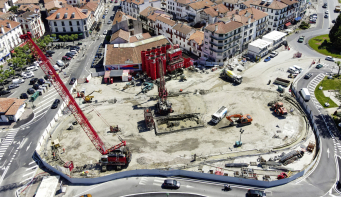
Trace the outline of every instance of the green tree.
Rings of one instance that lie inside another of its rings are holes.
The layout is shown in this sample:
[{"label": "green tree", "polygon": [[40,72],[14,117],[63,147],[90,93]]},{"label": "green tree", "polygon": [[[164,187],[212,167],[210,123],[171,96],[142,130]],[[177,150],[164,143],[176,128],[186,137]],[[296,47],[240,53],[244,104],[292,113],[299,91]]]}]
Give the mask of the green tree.
[{"label": "green tree", "polygon": [[65,43],[68,38],[68,36],[66,35],[59,35],[59,39],[63,42],[64,42],[64,46],[65,44]]},{"label": "green tree", "polygon": [[336,19],[336,21],[334,25],[331,29],[329,33],[329,37],[330,41],[334,46],[335,47],[337,48],[341,48],[341,14],[339,14],[339,15]]},{"label": "green tree", "polygon": [[73,42],[74,45],[74,40],[75,40],[73,35],[74,35],[73,33],[72,35],[68,36],[68,40]]},{"label": "green tree", "polygon": [[16,13],[17,13],[17,11],[19,7],[17,6],[13,6],[8,10],[13,12]]},{"label": "green tree", "polygon": [[3,65],[0,65],[0,69],[3,70]]},{"label": "green tree", "polygon": [[53,38],[57,38],[56,34],[51,34],[52,39]]}]

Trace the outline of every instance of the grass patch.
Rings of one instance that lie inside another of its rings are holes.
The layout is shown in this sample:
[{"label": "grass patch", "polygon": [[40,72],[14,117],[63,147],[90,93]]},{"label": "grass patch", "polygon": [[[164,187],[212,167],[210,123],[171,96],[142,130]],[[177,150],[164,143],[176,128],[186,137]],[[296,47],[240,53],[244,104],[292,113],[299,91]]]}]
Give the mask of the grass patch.
[{"label": "grass patch", "polygon": [[329,40],[329,35],[327,34],[318,36],[311,38],[308,42],[309,46],[318,52],[325,55],[330,56],[337,58],[341,58],[340,52],[341,52],[340,50],[335,49],[335,47],[333,47]]},{"label": "grass patch", "polygon": [[[339,89],[341,81],[340,78],[336,78],[336,77],[332,79],[328,79],[326,76],[316,87],[314,93],[316,98],[319,102],[324,108],[331,108],[338,107],[338,105],[331,99],[330,99],[324,95],[323,90],[332,90]],[[328,107],[326,107],[325,104],[327,102],[331,105]],[[324,88],[321,90],[319,90],[320,85],[321,86]]]}]

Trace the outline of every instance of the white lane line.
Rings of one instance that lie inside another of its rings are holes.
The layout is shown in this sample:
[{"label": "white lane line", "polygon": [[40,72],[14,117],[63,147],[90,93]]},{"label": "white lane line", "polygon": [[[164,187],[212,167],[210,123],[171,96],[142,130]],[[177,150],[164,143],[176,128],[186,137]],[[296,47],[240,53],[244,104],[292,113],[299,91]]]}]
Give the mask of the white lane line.
[{"label": "white lane line", "polygon": [[32,172],[31,172],[27,174],[23,175],[23,177],[25,177],[31,174],[35,173],[35,171],[34,171]]},{"label": "white lane line", "polygon": [[55,91],[51,92],[50,93],[43,96],[43,100],[44,99],[50,95],[58,93]]},{"label": "white lane line", "polygon": [[30,177],[30,178],[25,179],[22,181],[18,183],[22,183],[33,178],[34,177]]},{"label": "white lane line", "polygon": [[36,163],[36,161],[33,161],[28,164],[30,165],[34,163]]},{"label": "white lane line", "polygon": [[[38,113],[47,109],[51,107],[50,106],[46,106],[45,108],[39,111],[38,111],[34,113]],[[52,103],[51,102],[51,104],[52,104]]]},{"label": "white lane line", "polygon": [[[35,113],[37,113],[37,109],[44,108],[48,107],[45,105],[52,105],[53,102],[50,102],[53,100],[49,101],[49,102],[39,106],[40,107],[36,107],[33,111]],[[41,110],[40,109],[40,111],[41,111]]]},{"label": "white lane line", "polygon": [[0,179],[0,185],[1,185],[4,178],[10,166],[7,166],[5,170]]},{"label": "white lane line", "polygon": [[35,165],[35,166],[28,168],[24,171],[27,171],[38,167],[38,165]]}]

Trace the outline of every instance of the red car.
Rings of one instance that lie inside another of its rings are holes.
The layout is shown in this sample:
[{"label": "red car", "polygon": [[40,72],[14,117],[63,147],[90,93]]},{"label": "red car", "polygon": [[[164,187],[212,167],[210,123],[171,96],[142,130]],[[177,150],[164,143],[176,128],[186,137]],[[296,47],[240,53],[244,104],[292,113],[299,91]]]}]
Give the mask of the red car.
[{"label": "red car", "polygon": [[71,60],[71,58],[66,56],[64,56],[63,55],[62,60]]}]

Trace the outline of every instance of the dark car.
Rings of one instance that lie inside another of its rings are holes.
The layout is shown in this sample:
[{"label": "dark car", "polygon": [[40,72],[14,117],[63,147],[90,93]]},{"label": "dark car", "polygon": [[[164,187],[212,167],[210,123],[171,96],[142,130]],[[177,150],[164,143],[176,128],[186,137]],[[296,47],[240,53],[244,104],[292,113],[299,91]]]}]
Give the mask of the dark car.
[{"label": "dark car", "polygon": [[75,50],[79,51],[80,49],[81,48],[77,46],[74,46],[70,47],[70,50]]},{"label": "dark car", "polygon": [[45,56],[48,57],[52,57],[52,54],[47,54],[46,52]]},{"label": "dark car", "polygon": [[0,90],[0,95],[5,95],[11,93],[11,91],[9,90],[2,90],[1,92]]},{"label": "dark car", "polygon": [[33,88],[29,88],[27,91],[28,94],[34,94],[35,92],[35,90]]},{"label": "dark car", "polygon": [[31,85],[35,84],[38,80],[38,78],[32,78],[30,81],[30,85]]},{"label": "dark car", "polygon": [[304,79],[308,79],[314,75],[311,73],[307,73],[304,77]]},{"label": "dark car", "polygon": [[61,100],[57,99],[53,102],[52,107],[53,109],[57,108],[60,102],[60,101]]},{"label": "dark car", "polygon": [[39,79],[38,81],[38,85],[39,84],[41,85],[45,83],[45,80],[43,79]]},{"label": "dark car", "polygon": [[49,54],[54,54],[56,52],[49,50],[47,50],[46,53]]},{"label": "dark car", "polygon": [[166,179],[162,185],[162,188],[169,189],[179,189],[180,187],[180,182],[177,181],[173,179]]},{"label": "dark car", "polygon": [[327,8],[327,3],[324,3],[322,7],[325,8]]},{"label": "dark car", "polygon": [[65,56],[72,58],[73,58],[74,54],[68,53],[66,53]]},{"label": "dark car", "polygon": [[333,21],[332,19],[332,23],[336,23],[336,22],[335,18]]},{"label": "dark car", "polygon": [[20,99],[28,99],[28,95],[25,93],[23,93],[20,95]]},{"label": "dark car", "polygon": [[263,191],[257,190],[253,190],[249,189],[247,195],[247,197],[265,197],[266,195]]},{"label": "dark car", "polygon": [[62,59],[63,60],[71,60],[71,58],[67,56],[63,56]]},{"label": "dark car", "polygon": [[77,78],[73,78],[71,79],[69,84],[72,85],[75,83],[76,79]]},{"label": "dark car", "polygon": [[46,80],[53,78],[50,76],[52,75],[45,75],[44,78]]},{"label": "dark car", "polygon": [[33,87],[33,89],[38,90],[40,87],[40,85],[38,84],[34,84]]}]

